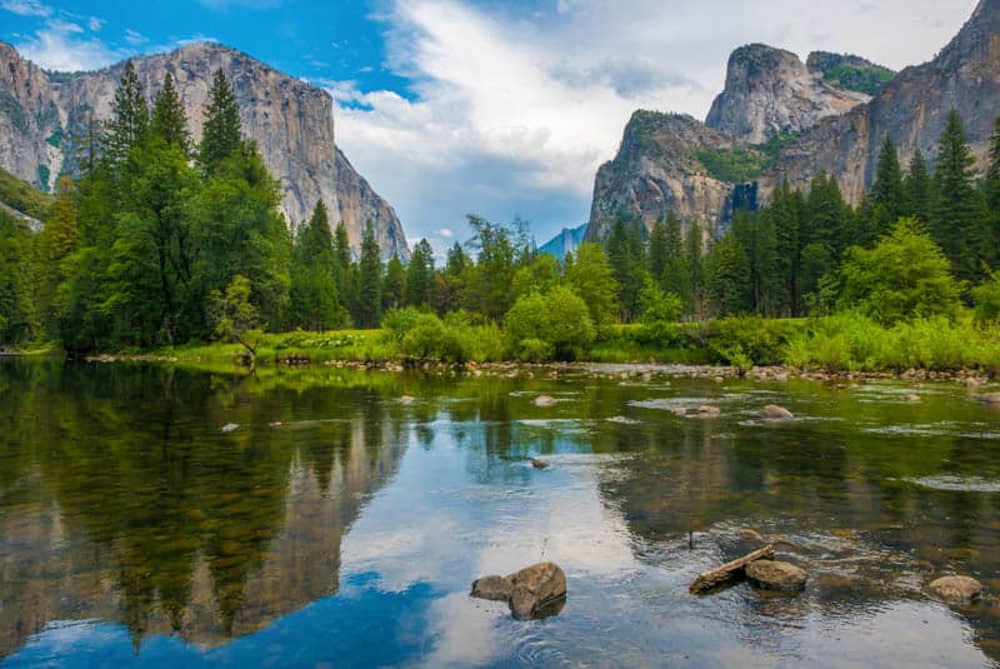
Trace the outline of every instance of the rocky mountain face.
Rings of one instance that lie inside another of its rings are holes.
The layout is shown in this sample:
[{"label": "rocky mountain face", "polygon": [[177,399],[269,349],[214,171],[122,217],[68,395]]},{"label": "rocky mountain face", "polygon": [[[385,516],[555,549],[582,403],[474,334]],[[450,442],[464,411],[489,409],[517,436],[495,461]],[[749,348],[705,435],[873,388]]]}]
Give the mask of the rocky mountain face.
[{"label": "rocky mountain face", "polygon": [[705,157],[705,152],[725,152],[733,149],[741,143],[733,136],[706,126],[690,116],[640,110],[634,113],[628,124],[617,156],[599,169],[596,177],[591,215],[586,238],[592,241],[604,239],[608,234],[616,216],[622,213],[641,217],[649,230],[657,220],[674,211],[682,221],[717,221],[725,210],[734,185],[710,174],[698,156]]},{"label": "rocky mountain face", "polygon": [[[835,176],[847,200],[857,204],[872,181],[880,148],[888,137],[897,145],[904,167],[918,147],[933,166],[937,143],[951,108],[959,112],[974,152],[982,161],[1000,106],[1000,0],[982,0],[960,33],[930,62],[903,70],[898,74],[854,56],[815,52],[803,64],[794,54],[760,45],[739,48],[730,59],[725,90],[715,101],[704,126],[693,119],[638,111],[627,125],[617,158],[601,167],[596,177],[588,239],[602,239],[614,214],[640,215],[650,227],[656,218],[673,210],[686,224],[698,219],[710,230],[726,222],[734,197],[750,183],[758,185],[762,201],[784,179],[803,190],[821,170]],[[653,141],[641,141],[652,118],[660,128]]]},{"label": "rocky mountain face", "polygon": [[[335,143],[332,101],[327,92],[275,70],[241,52],[212,43],[198,43],[170,53],[135,58],[133,62],[150,102],[159,90],[166,75],[171,74],[186,109],[193,138],[200,138],[213,73],[220,67],[233,82],[245,133],[257,142],[268,167],[281,183],[283,212],[291,227],[306,221],[321,198],[331,213],[332,226],[343,220],[353,246],[358,247],[365,223],[371,221],[384,254],[409,257],[403,228],[394,211],[353,168]],[[0,146],[0,166],[47,191],[61,172],[74,173],[77,142],[85,136],[91,120],[109,118],[114,92],[124,68],[124,63],[96,72],[72,74],[48,73],[22,58],[13,47],[0,43],[0,134],[9,139]]]},{"label": "rocky mountain face", "polygon": [[561,261],[565,259],[568,253],[575,253],[579,246],[584,241],[588,223],[574,228],[565,228],[553,238],[538,248],[538,253],[545,253],[551,255]]},{"label": "rocky mountain face", "polygon": [[[706,119],[706,126],[724,131],[745,142],[758,145],[779,134],[800,132],[813,126],[824,117],[842,115],[858,105],[871,100],[870,96],[862,92],[842,89],[824,78],[824,71],[819,67],[808,67],[796,54],[761,44],[753,44],[735,50],[729,59],[725,90],[716,98]],[[822,58],[810,58],[814,66],[822,64]]]},{"label": "rocky mountain face", "polygon": [[951,109],[955,109],[963,119],[969,143],[980,161],[986,156],[994,121],[1000,113],[1000,0],[981,0],[973,15],[954,39],[929,63],[904,69],[870,102],[840,117],[826,119],[782,150],[764,180],[768,187],[787,177],[792,185],[803,186],[822,169],[834,175],[849,200],[856,203],[872,181],[879,151],[887,137],[892,139],[899,150],[904,168],[919,148],[933,167],[937,143]]}]

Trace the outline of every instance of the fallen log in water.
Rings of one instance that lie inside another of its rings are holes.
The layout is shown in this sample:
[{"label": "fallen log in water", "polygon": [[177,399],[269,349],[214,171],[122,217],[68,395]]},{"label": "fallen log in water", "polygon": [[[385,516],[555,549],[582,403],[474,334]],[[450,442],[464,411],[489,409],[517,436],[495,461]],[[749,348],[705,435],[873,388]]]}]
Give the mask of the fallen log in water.
[{"label": "fallen log in water", "polygon": [[744,556],[711,570],[701,573],[690,586],[689,591],[693,594],[704,594],[726,583],[732,579],[744,575],[744,568],[752,562],[763,559],[773,560],[775,556],[773,545],[769,544]]}]

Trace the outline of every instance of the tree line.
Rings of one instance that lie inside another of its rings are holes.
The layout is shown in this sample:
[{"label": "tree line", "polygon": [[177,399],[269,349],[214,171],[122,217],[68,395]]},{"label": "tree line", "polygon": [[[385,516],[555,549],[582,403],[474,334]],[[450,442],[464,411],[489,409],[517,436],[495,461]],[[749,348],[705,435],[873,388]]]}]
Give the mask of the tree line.
[{"label": "tree line", "polygon": [[[977,179],[960,117],[953,111],[939,142],[933,173],[918,150],[904,173],[891,140],[882,147],[873,184],[857,208],[846,203],[834,177],[819,173],[805,193],[781,183],[760,211],[738,211],[725,233],[714,237],[697,221],[684,226],[673,214],[648,229],[639,219],[618,216],[604,244],[585,243],[562,261],[535,251],[524,221],[504,225],[470,215],[471,241],[453,245],[439,268],[429,242],[421,239],[405,265],[396,255],[384,263],[372,226],[367,224],[356,257],[342,222],[333,229],[323,202],[292,234],[279,211],[280,192],[256,145],[244,136],[232,85],[221,70],[214,73],[201,141],[193,142],[183,106],[169,74],[149,107],[132,63],[128,63],[115,94],[111,118],[91,128],[80,157],[83,172],[77,182],[62,178],[43,229],[33,234],[23,222],[0,211],[0,343],[52,340],[72,352],[149,348],[210,339],[257,327],[275,331],[379,327],[386,317],[393,328],[401,309],[443,317],[461,311],[466,322],[504,324],[524,357],[573,357],[608,324],[694,320],[749,314],[771,317],[797,317],[865,307],[884,320],[921,313],[930,304],[996,300],[1000,312],[1000,289],[989,292],[1000,251],[1000,118],[997,123],[987,174]],[[936,297],[910,304],[915,294],[935,292]]]}]

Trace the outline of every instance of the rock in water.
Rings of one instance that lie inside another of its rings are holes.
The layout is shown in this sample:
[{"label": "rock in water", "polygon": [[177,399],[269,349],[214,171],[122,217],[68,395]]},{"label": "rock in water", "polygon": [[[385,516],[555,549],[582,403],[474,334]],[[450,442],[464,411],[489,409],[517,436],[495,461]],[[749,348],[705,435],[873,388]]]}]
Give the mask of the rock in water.
[{"label": "rock in water", "polygon": [[239,425],[234,423],[230,423],[221,427],[219,430],[221,433],[226,434],[230,433],[238,429]]},{"label": "rock in water", "polygon": [[512,585],[509,577],[504,577],[497,575],[492,575],[479,578],[473,582],[471,595],[477,598],[494,601],[509,601],[511,595]]},{"label": "rock in water", "polygon": [[412,404],[415,400],[413,396],[404,395],[399,398],[399,402],[404,405],[408,405]]},{"label": "rock in water", "polygon": [[529,619],[542,609],[556,600],[566,596],[566,582],[563,570],[552,562],[545,562],[528,567],[510,576],[511,582],[511,595],[510,604],[513,616],[521,620]]},{"label": "rock in water", "polygon": [[721,410],[719,407],[712,405],[700,405],[698,409],[699,414],[707,416],[717,416],[721,414]]},{"label": "rock in water", "polygon": [[783,591],[799,591],[804,589],[808,576],[804,570],[789,563],[771,560],[760,560],[748,564],[745,569],[746,577],[752,582],[762,588]]},{"label": "rock in water", "polygon": [[982,403],[993,406],[1000,406],[1000,393],[986,393],[978,395],[978,400]]},{"label": "rock in water", "polygon": [[776,405],[766,405],[761,410],[761,414],[764,419],[775,420],[790,419],[795,416],[788,410],[783,407]]},{"label": "rock in water", "polygon": [[498,576],[488,576],[478,579],[473,583],[471,595],[478,598],[496,601],[507,601],[515,619],[524,620],[560,613],[561,609],[559,605],[565,598],[567,590],[564,571],[557,565],[550,562],[536,564],[504,577]]},{"label": "rock in water", "polygon": [[550,467],[549,463],[543,460],[536,458],[532,458],[531,463],[534,468],[539,469],[544,469]]},{"label": "rock in water", "polygon": [[556,401],[553,397],[545,395],[541,395],[534,400],[534,405],[541,407],[550,407],[554,405]]},{"label": "rock in water", "polygon": [[935,594],[945,601],[952,604],[966,604],[979,597],[983,590],[983,585],[975,579],[967,576],[946,576],[937,579],[929,584],[929,589]]}]

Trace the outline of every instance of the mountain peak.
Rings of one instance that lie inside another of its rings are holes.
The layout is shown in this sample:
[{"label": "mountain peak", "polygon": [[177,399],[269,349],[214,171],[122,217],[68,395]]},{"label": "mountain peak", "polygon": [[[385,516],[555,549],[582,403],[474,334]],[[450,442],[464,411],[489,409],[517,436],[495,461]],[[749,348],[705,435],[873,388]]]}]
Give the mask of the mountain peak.
[{"label": "mountain peak", "polygon": [[844,114],[857,105],[871,99],[869,94],[840,87],[827,80],[825,73],[809,67],[793,52],[763,44],[751,44],[735,49],[728,61],[725,89],[714,101],[706,120],[707,126],[725,131],[742,140],[755,144],[763,143],[776,136],[787,133],[796,133],[813,126],[822,118]]}]

